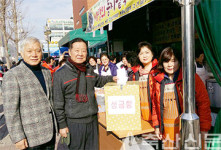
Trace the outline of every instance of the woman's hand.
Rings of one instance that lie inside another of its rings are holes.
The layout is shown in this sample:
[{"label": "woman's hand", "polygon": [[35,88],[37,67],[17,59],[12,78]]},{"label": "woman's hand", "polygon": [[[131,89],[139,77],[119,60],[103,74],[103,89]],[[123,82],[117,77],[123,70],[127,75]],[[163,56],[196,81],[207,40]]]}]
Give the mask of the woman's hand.
[{"label": "woman's hand", "polygon": [[116,82],[117,82],[117,76],[113,76],[113,81]]},{"label": "woman's hand", "polygon": [[155,128],[155,133],[158,139],[161,140],[162,140],[162,134],[160,132],[160,128]]}]

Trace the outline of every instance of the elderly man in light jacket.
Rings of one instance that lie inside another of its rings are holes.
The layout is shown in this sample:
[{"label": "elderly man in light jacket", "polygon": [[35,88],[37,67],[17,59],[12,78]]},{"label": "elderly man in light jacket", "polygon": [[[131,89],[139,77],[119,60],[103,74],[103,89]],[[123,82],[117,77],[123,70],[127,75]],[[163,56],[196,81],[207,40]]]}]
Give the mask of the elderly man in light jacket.
[{"label": "elderly man in light jacket", "polygon": [[18,149],[54,149],[55,141],[56,122],[53,111],[52,106],[52,90],[51,75],[49,70],[41,66],[42,52],[41,44],[39,40],[33,37],[29,37],[23,41],[21,54],[23,61],[17,66],[10,70],[4,75],[3,80],[3,102],[5,114],[6,122],[12,142],[14,143]]}]

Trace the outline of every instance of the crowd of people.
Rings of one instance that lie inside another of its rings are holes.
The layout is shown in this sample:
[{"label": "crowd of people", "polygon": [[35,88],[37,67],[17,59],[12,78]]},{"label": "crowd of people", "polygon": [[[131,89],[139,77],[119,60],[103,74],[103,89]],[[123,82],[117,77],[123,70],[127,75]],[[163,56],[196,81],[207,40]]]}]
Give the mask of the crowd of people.
[{"label": "crowd of people", "polygon": [[[29,37],[23,41],[21,55],[23,59],[20,64],[7,71],[3,76],[2,90],[4,109],[4,113],[6,120],[6,124],[12,141],[18,149],[54,149],[56,136],[59,132],[63,140],[68,145],[69,149],[91,149],[99,150],[98,137],[98,118],[97,116],[98,108],[94,92],[94,87],[102,87],[108,82],[118,82],[117,74],[118,70],[124,70],[129,81],[139,81],[140,91],[140,102],[142,119],[146,121],[151,121],[158,139],[163,141],[164,148],[169,147],[176,147],[177,134],[179,135],[180,116],[183,111],[183,84],[181,55],[180,51],[168,47],[162,50],[159,59],[155,58],[151,44],[145,41],[138,43],[138,50],[135,52],[125,52],[122,56],[121,61],[117,62],[116,57],[112,56],[109,57],[107,53],[102,53],[98,59],[92,56],[87,58],[87,42],[80,38],[77,38],[69,42],[69,57],[65,56],[66,52],[61,55],[59,59],[59,63],[55,68],[55,58],[49,57],[42,63],[42,49],[39,40],[33,37]],[[209,97],[205,86],[199,75],[195,74],[195,99],[196,112],[200,119],[200,130],[202,135],[208,132],[211,126],[210,105]]]}]

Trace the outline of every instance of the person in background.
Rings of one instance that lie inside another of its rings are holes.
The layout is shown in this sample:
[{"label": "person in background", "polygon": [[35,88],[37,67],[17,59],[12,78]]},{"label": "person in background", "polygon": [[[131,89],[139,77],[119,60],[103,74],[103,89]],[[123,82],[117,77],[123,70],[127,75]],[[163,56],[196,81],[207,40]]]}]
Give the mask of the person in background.
[{"label": "person in background", "polygon": [[21,49],[21,54],[23,61],[19,65],[5,73],[2,86],[4,113],[6,119],[6,123],[12,142],[16,144],[16,148],[21,149],[33,150],[38,149],[48,149],[52,150],[55,146],[55,133],[57,128],[56,117],[55,119],[52,103],[52,91],[51,74],[49,70],[41,66],[42,52],[40,41],[36,38],[32,37],[28,37],[22,42]]},{"label": "person in background", "polygon": [[0,86],[1,88],[3,77],[3,73],[0,69]]},{"label": "person in background", "polygon": [[60,62],[59,60],[58,66],[54,68],[54,72],[56,72],[59,68],[63,66],[67,60],[65,57],[64,60],[63,58]]},{"label": "person in background", "polygon": [[148,76],[154,74],[157,70],[157,66],[158,62],[157,59],[154,59],[154,55],[151,44],[145,41],[141,41],[143,42],[138,43],[138,63],[139,65],[132,67],[133,73],[134,71],[134,76],[133,78],[137,81],[139,81],[140,88],[141,114],[143,119],[147,121],[150,121],[151,119],[151,109],[152,101],[151,101],[154,95],[153,94],[153,82],[151,82],[150,77],[152,76]]},{"label": "person in background", "polygon": [[3,64],[3,71],[4,73],[8,71],[7,63]]},{"label": "person in background", "polygon": [[115,55],[111,55],[110,58],[110,62],[113,62],[111,63],[116,64],[116,56]]},{"label": "person in background", "polygon": [[2,84],[3,74],[4,76],[3,65],[4,63],[1,61],[0,62],[0,88]]},{"label": "person in background", "polygon": [[12,64],[11,69],[17,66],[16,62],[14,61],[12,61]]},{"label": "person in background", "polygon": [[116,81],[116,77],[108,76],[102,77],[97,74],[86,64],[87,50],[88,46],[86,41],[80,38],[74,38],[69,44],[69,53],[70,57],[67,61],[63,67],[56,71],[54,75],[53,86],[54,108],[58,123],[59,128],[59,132],[62,137],[67,137],[70,133],[70,143],[69,148],[72,150],[85,150],[83,149],[97,150],[99,149],[98,142],[98,120],[97,116],[98,108],[97,103],[95,98],[94,89],[95,86],[101,87],[108,82]]},{"label": "person in background", "polygon": [[129,52],[124,52],[122,56],[121,57],[121,61],[116,64],[117,68],[120,69],[124,67],[127,67],[127,63],[126,56],[128,53]]},{"label": "person in background", "polygon": [[133,69],[133,67],[138,65],[137,59],[138,58],[133,56],[136,56],[136,52],[128,52],[128,54],[126,56],[127,64],[126,65],[127,67],[128,81],[134,81],[135,79],[134,73],[132,67]]},{"label": "person in background", "polygon": [[67,54],[68,55],[70,53],[68,51],[64,51],[62,54],[61,56],[60,54],[59,61],[59,62],[63,60],[63,59],[67,59],[67,57],[70,57],[65,55]]},{"label": "person in background", "polygon": [[55,72],[61,67],[64,65],[67,59],[65,55],[65,54],[69,52],[67,51],[65,51],[61,54],[63,55],[60,55],[58,62],[58,67],[57,65],[54,69],[54,73]]},{"label": "person in background", "polygon": [[202,80],[204,84],[205,86],[206,84],[206,79],[207,79],[209,78],[208,73],[206,69],[204,64],[204,60],[205,56],[202,50],[198,50],[200,51],[196,51],[195,56],[195,62],[196,72],[200,77]]},{"label": "person in background", "polygon": [[102,64],[101,63],[101,61],[99,57],[98,57],[96,58],[99,69]]},{"label": "person in background", "polygon": [[126,56],[128,53],[129,52],[125,52],[122,57],[122,61],[118,63],[117,63],[116,67],[117,65],[117,72],[119,80],[121,80],[121,78],[128,78],[129,80],[128,73],[128,65],[127,67],[128,63],[126,57]]},{"label": "person in background", "polygon": [[90,56],[88,59],[88,61],[90,65],[93,69],[96,74],[100,74],[98,72],[99,66],[98,68],[97,60],[94,56]]},{"label": "person in background", "polygon": [[0,60],[0,70],[3,71],[3,67],[4,63]]},{"label": "person in background", "polygon": [[[179,125],[180,121],[179,117],[183,111],[183,81],[181,63],[181,59],[182,55],[178,51],[171,48],[167,46],[161,53],[159,60],[158,71],[159,69],[160,73],[156,74],[153,81],[155,86],[155,91],[153,100],[152,111],[152,120],[156,135],[160,140],[164,140],[164,148],[173,147],[177,146],[176,143],[177,138],[176,137],[179,133]],[[200,129],[202,138],[210,130],[211,124],[211,117],[210,102],[208,94],[205,86],[199,76],[195,73],[195,100],[196,112],[199,117],[200,123]]]},{"label": "person in background", "polygon": [[99,75],[102,76],[109,76],[107,75],[116,76],[117,74],[117,66],[109,61],[109,57],[106,53],[102,53],[100,57],[102,64],[99,69]]},{"label": "person in background", "polygon": [[123,66],[122,64],[121,67],[124,67],[126,69],[127,69],[127,65],[128,63],[126,56],[128,55],[128,52],[125,52],[122,57]]},{"label": "person in background", "polygon": [[55,72],[53,66],[54,68],[53,64],[54,66],[55,61],[53,57],[50,56],[46,58],[45,62],[42,63],[42,66],[50,70],[52,76],[53,78],[53,73]]}]

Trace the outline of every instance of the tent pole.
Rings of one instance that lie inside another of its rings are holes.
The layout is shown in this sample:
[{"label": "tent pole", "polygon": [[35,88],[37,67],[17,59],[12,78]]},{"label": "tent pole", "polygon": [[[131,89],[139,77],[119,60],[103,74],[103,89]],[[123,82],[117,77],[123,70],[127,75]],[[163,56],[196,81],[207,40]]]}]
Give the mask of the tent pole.
[{"label": "tent pole", "polygon": [[198,149],[199,147],[199,133],[200,131],[199,118],[195,112],[195,72],[194,68],[195,48],[195,40],[194,19],[194,5],[196,0],[173,0],[179,3],[181,7],[181,15],[182,37],[182,55],[183,77],[183,100],[184,98],[183,105],[183,113],[181,117],[181,124],[180,139],[181,137],[180,144],[180,149],[187,149],[191,148]]},{"label": "tent pole", "polygon": [[107,50],[108,56],[110,53],[110,48],[109,44],[108,31],[107,34]]}]

